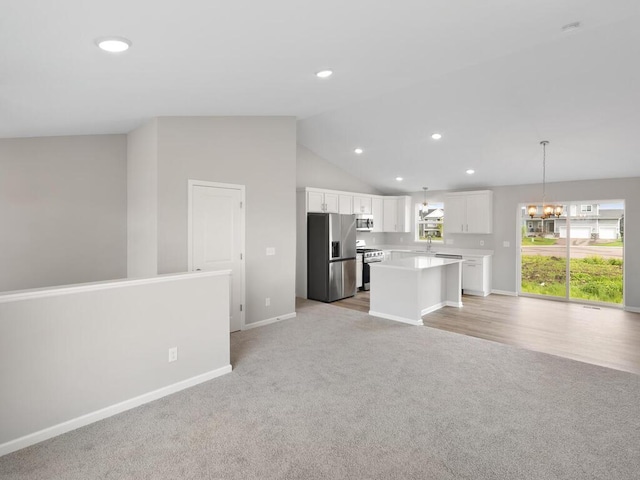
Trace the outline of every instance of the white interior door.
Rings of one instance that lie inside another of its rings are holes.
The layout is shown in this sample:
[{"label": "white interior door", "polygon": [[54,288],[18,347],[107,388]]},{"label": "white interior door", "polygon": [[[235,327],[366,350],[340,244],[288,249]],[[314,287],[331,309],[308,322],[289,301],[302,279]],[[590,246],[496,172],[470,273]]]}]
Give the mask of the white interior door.
[{"label": "white interior door", "polygon": [[231,270],[230,307],[230,332],[242,329],[244,322],[243,300],[244,294],[244,212],[243,208],[244,186],[213,184],[190,181],[190,267],[192,271],[203,270]]}]

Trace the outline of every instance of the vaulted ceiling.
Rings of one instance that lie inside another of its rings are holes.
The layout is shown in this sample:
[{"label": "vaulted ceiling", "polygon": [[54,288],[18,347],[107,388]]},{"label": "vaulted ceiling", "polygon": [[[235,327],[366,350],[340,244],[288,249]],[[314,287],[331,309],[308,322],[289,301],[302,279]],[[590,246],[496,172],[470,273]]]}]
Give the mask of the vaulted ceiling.
[{"label": "vaulted ceiling", "polygon": [[[0,21],[0,137],[14,137],[128,132],[150,117],[169,115],[290,115],[299,117],[298,142],[384,192],[464,188],[540,182],[542,173],[541,139],[550,141],[547,153],[547,181],[640,176],[640,27],[640,2],[633,0],[397,0],[393,2],[277,0],[191,1],[113,0],[109,2],[3,0]],[[127,37],[133,48],[123,54],[107,54],[97,49],[94,39],[110,35]],[[314,73],[328,67],[335,73],[327,79],[318,79]],[[577,21],[581,27],[565,32],[562,27]],[[430,138],[434,131],[444,135],[438,142]],[[356,147],[364,149],[362,155],[353,154]]]}]

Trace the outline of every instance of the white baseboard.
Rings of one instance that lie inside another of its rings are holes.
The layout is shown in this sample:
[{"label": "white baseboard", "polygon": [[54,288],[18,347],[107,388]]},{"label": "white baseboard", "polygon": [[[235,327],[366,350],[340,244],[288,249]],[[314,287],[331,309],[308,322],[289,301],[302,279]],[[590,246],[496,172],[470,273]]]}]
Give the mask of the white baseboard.
[{"label": "white baseboard", "polygon": [[450,301],[446,301],[445,303],[444,301],[444,306],[454,307],[457,308],[461,308],[463,307],[463,303],[460,301],[461,302]]},{"label": "white baseboard", "polygon": [[[421,310],[421,316],[423,316],[427,314],[440,309],[444,307],[444,306],[448,306],[449,302],[443,302],[436,304],[429,307]],[[455,305],[450,305],[453,306]]]},{"label": "white baseboard", "polygon": [[207,381],[228,373],[232,371],[231,364],[205,373],[141,395],[87,414],[4,443],[0,445],[0,457],[7,454],[79,428],[134,408]]},{"label": "white baseboard", "polygon": [[260,327],[281,321],[297,317],[296,316],[296,311],[291,313],[267,319],[253,323],[245,325],[241,330],[246,330],[254,328]]},{"label": "white baseboard", "polygon": [[626,311],[634,313],[640,313],[640,307],[635,307],[625,306],[624,309]]},{"label": "white baseboard", "polygon": [[509,296],[518,296],[518,293],[516,292],[500,290],[495,290],[495,289],[490,292],[493,294]]},{"label": "white baseboard", "polygon": [[413,320],[408,318],[392,315],[382,313],[369,310],[368,314],[374,316],[390,320],[392,320],[416,326],[420,326],[424,325],[423,320]]}]

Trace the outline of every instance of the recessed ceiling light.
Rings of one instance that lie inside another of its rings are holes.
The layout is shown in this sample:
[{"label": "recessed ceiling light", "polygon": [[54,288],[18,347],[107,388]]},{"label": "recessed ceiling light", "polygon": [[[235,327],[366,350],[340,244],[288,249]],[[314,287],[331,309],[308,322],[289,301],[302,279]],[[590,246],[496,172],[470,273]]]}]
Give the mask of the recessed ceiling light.
[{"label": "recessed ceiling light", "polygon": [[354,153],[359,155],[363,153],[363,149],[361,148],[356,148],[354,151]]},{"label": "recessed ceiling light", "polygon": [[104,37],[96,40],[96,43],[99,48],[105,51],[112,53],[119,53],[128,50],[131,45],[131,41],[125,38],[119,37]]},{"label": "recessed ceiling light", "polygon": [[399,176],[394,179],[399,182],[403,181],[403,177],[399,177]]},{"label": "recessed ceiling light", "polygon": [[437,140],[441,139],[442,137],[443,136],[439,133],[433,133],[431,136],[432,139]]},{"label": "recessed ceiling light", "polygon": [[476,171],[472,169],[468,169],[467,171],[466,169],[466,173],[470,175],[474,174],[475,172]]},{"label": "recessed ceiling light", "polygon": [[577,21],[562,26],[561,30],[564,32],[569,32],[574,31],[580,28],[581,26],[581,22]]},{"label": "recessed ceiling light", "polygon": [[330,77],[333,73],[333,71],[331,70],[321,70],[316,73],[316,76],[320,78],[326,78]]}]

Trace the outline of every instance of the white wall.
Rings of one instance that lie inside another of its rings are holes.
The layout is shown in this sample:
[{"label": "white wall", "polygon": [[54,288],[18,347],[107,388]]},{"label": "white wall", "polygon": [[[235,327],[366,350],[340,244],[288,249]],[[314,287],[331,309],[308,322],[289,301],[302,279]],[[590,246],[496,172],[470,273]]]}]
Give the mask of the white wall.
[{"label": "white wall", "polygon": [[97,135],[89,136],[0,139],[0,291],[5,291],[122,278],[126,276],[126,229],[127,192],[126,169],[126,135]]},{"label": "white wall", "polygon": [[158,144],[157,119],[153,119],[137,129],[129,133],[127,139],[127,277],[136,277],[155,276],[158,271],[157,259],[158,255],[157,223],[158,183]]},{"label": "white wall", "polygon": [[[158,119],[158,268],[160,273],[178,272],[187,270],[187,179],[246,185],[246,323],[250,324],[295,312],[296,200],[296,120],[292,117],[163,117]],[[275,247],[276,255],[266,256],[266,247]],[[271,306],[265,306],[266,297],[271,298]]]},{"label": "white wall", "polygon": [[[10,295],[0,295],[0,380],[0,455],[64,432],[226,372],[230,371],[229,330],[229,271],[223,274],[204,272],[133,281],[127,280]],[[168,350],[178,346],[178,361],[168,363]]]},{"label": "white wall", "polygon": [[296,184],[297,188],[312,187],[361,193],[375,194],[379,194],[379,191],[335,165],[324,159],[302,145],[297,145],[297,159]]}]

